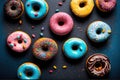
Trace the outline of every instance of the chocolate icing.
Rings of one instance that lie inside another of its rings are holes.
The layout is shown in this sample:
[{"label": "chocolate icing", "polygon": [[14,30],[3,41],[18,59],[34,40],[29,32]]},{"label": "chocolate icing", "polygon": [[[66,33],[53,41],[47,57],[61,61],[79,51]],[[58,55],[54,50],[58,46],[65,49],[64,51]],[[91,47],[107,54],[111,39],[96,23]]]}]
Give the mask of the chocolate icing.
[{"label": "chocolate icing", "polygon": [[16,18],[21,15],[24,9],[23,10],[23,6],[21,0],[8,0],[5,4],[5,12],[7,16],[12,18]]},{"label": "chocolate icing", "polygon": [[108,74],[111,69],[111,67],[109,59],[107,58],[108,57],[102,54],[94,54],[90,56],[87,60],[86,66],[88,70],[88,72],[94,76],[101,77],[106,76],[104,75]]}]

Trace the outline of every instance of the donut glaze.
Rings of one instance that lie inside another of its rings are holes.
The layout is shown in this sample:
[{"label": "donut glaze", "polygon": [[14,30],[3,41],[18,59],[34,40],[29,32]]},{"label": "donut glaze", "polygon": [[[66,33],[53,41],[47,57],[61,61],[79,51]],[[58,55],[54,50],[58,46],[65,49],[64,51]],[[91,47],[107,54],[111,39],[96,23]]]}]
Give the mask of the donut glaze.
[{"label": "donut glaze", "polygon": [[41,38],[39,39],[34,43],[33,48],[33,55],[37,58],[41,60],[48,60],[52,58],[56,55],[58,51],[58,47],[56,42],[52,39],[48,38]]},{"label": "donut glaze", "polygon": [[106,41],[109,37],[111,33],[112,32],[110,27],[107,23],[100,21],[96,21],[92,23],[88,26],[87,33],[89,39],[94,42],[98,42],[97,43]]},{"label": "donut glaze", "polygon": [[48,12],[48,5],[46,1],[42,0],[27,0],[25,4],[25,9],[27,14],[31,19],[35,20],[39,20],[46,16]]},{"label": "donut glaze", "polygon": [[39,67],[37,65],[30,62],[27,62],[21,65],[20,66],[18,69],[17,73],[18,77],[19,78],[23,80],[24,79],[28,80],[29,78],[29,80],[34,79],[39,79],[41,75],[41,71]]},{"label": "donut glaze", "polygon": [[111,68],[111,65],[109,60],[108,57],[102,54],[94,54],[92,55],[88,58],[86,62],[86,66],[87,70],[90,75],[98,77],[102,77],[106,75],[110,72]]},{"label": "donut glaze", "polygon": [[23,4],[21,0],[7,0],[7,2],[5,4],[4,11],[5,9],[5,14],[9,17],[13,19],[19,18],[23,13],[24,12],[24,8]]},{"label": "donut glaze", "polygon": [[77,16],[82,18],[88,16],[92,11],[94,7],[94,1],[92,0],[71,0],[70,5],[72,12]]},{"label": "donut glaze", "polygon": [[78,59],[84,56],[87,51],[87,46],[85,42],[81,39],[77,38],[72,38],[68,39],[64,44],[63,47],[63,51],[66,57],[67,57],[71,59]]},{"label": "donut glaze", "polygon": [[64,12],[57,12],[59,13],[55,13],[50,19],[50,28],[54,34],[55,32],[56,35],[60,35],[60,36],[68,34],[72,29],[74,24],[72,17],[68,14]]},{"label": "donut glaze", "polygon": [[116,4],[116,0],[96,0],[96,4],[99,10],[103,11],[104,12],[109,12],[113,10],[115,8]]},{"label": "donut glaze", "polygon": [[27,33],[20,31],[16,31],[12,33],[8,36],[7,41],[8,46],[14,51],[17,52],[23,52],[27,50],[30,46],[31,42],[31,39]]}]

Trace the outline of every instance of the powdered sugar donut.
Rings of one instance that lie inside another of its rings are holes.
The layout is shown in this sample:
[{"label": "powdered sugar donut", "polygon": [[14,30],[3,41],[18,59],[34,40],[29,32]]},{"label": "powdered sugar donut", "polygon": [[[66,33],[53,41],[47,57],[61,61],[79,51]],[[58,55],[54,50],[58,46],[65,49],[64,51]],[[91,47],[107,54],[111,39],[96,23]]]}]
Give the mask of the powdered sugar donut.
[{"label": "powdered sugar donut", "polygon": [[8,46],[14,51],[17,52],[22,52],[26,51],[29,47],[31,43],[31,39],[27,33],[20,31],[16,31],[12,33],[8,36],[7,41]]},{"label": "powdered sugar donut", "polygon": [[62,35],[60,36],[68,34],[72,29],[73,27],[73,23],[74,25],[72,17],[68,14],[64,12],[58,12],[60,13],[55,13],[50,19],[50,28],[52,31],[54,33],[58,35]]}]

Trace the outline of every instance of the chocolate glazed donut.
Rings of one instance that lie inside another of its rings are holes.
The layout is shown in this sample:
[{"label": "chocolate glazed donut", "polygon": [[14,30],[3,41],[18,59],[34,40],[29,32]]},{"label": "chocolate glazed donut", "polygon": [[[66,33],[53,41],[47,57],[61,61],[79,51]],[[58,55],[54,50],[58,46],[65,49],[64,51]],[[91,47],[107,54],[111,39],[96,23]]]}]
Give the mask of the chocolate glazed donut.
[{"label": "chocolate glazed donut", "polygon": [[24,6],[21,0],[7,0],[4,7],[5,14],[9,17],[13,19],[19,18],[23,13],[24,11]]},{"label": "chocolate glazed donut", "polygon": [[86,67],[89,74],[95,77],[102,77],[106,75],[110,72],[111,68],[110,62],[107,56],[106,56],[102,54],[95,54],[91,55],[87,60],[86,63]]}]

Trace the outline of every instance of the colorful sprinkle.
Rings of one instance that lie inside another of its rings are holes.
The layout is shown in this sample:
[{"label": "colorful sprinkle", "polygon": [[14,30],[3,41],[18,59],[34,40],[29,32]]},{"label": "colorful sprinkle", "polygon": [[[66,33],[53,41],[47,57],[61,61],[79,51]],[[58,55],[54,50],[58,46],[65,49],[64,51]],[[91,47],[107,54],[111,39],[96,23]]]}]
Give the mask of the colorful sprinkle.
[{"label": "colorful sprinkle", "polygon": [[28,40],[24,39],[24,42],[27,43],[27,41]]},{"label": "colorful sprinkle", "polygon": [[12,48],[14,47],[14,44],[13,45],[12,43],[8,45]]},{"label": "colorful sprinkle", "polygon": [[52,67],[55,69],[57,69],[57,66],[55,65]]},{"label": "colorful sprinkle", "polygon": [[56,13],[60,11],[59,9],[56,9],[55,13],[56,11]]},{"label": "colorful sprinkle", "polygon": [[30,6],[30,3],[27,3],[27,6]]},{"label": "colorful sprinkle", "polygon": [[58,4],[59,6],[63,6],[61,5],[64,3],[60,2]]},{"label": "colorful sprinkle", "polygon": [[19,20],[19,21],[20,26],[23,22],[22,20]]},{"label": "colorful sprinkle", "polygon": [[32,38],[35,38],[36,37],[35,34],[32,34]]},{"label": "colorful sprinkle", "polygon": [[34,27],[36,26],[32,26],[32,29],[36,28]]},{"label": "colorful sprinkle", "polygon": [[23,45],[23,49],[27,48],[25,47],[27,46]]},{"label": "colorful sprinkle", "polygon": [[112,31],[110,30],[108,30],[108,32],[110,35]]},{"label": "colorful sprinkle", "polygon": [[40,33],[40,35],[42,38],[44,34],[42,33]]},{"label": "colorful sprinkle", "polygon": [[38,13],[36,13],[35,15],[37,18],[38,14]]},{"label": "colorful sprinkle", "polygon": [[19,73],[19,76],[22,76],[22,73]]},{"label": "colorful sprinkle", "polygon": [[20,36],[18,34],[17,39],[20,39]]},{"label": "colorful sprinkle", "polygon": [[53,73],[53,70],[49,70],[49,73]]},{"label": "colorful sprinkle", "polygon": [[66,69],[68,67],[65,65],[61,67],[64,69]]},{"label": "colorful sprinkle", "polygon": [[44,27],[43,28],[42,26],[41,31],[44,31]]},{"label": "colorful sprinkle", "polygon": [[105,31],[105,29],[103,29],[102,32],[103,34]]}]

